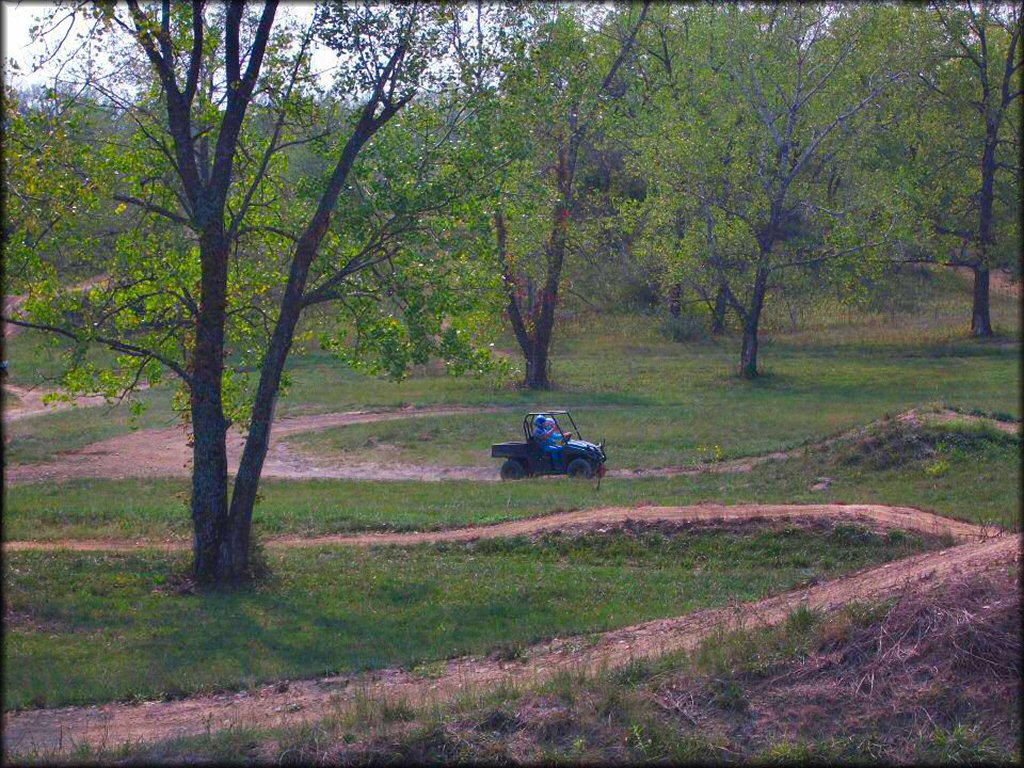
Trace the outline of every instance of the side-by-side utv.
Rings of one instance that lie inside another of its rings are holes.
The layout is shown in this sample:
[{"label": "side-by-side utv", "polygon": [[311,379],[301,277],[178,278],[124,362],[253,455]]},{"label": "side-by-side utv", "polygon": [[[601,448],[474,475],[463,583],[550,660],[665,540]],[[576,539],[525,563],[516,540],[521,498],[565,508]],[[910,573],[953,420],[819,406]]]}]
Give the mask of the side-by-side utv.
[{"label": "side-by-side utv", "polygon": [[[580,439],[579,430],[568,411],[545,411],[526,414],[523,421],[524,442],[506,442],[492,445],[491,452],[492,457],[505,459],[500,470],[501,479],[511,480],[540,475],[567,475],[571,477],[587,479],[604,476],[606,456],[602,442],[595,444]],[[533,426],[537,416],[549,417],[556,422],[556,430],[565,438],[560,460],[555,461],[550,452],[546,451],[541,441],[533,437]],[[564,430],[558,419],[563,418],[565,424],[572,427],[571,431]]]}]

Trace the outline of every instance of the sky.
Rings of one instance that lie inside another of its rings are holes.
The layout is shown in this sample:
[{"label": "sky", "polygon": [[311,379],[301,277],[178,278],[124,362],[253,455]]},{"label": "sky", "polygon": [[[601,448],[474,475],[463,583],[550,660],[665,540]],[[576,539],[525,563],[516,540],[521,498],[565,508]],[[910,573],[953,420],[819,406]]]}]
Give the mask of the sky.
[{"label": "sky", "polygon": [[[52,67],[35,74],[30,71],[32,60],[44,51],[42,46],[31,42],[29,31],[38,16],[43,15],[55,7],[55,3],[38,0],[1,0],[0,5],[0,29],[2,29],[3,59],[5,63],[10,59],[14,59],[20,67],[20,72],[7,69],[5,75],[13,86],[22,86],[45,83],[54,71]],[[280,7],[300,17],[311,18],[314,2],[287,2]],[[324,70],[334,62],[333,56],[322,51],[314,52],[313,65]]]},{"label": "sky", "polygon": [[[34,2],[27,2],[15,3],[8,0],[4,0],[0,9],[0,27],[3,31],[2,36],[4,62],[13,57],[25,70],[31,59],[31,54],[26,47],[30,44],[29,29],[34,22],[33,18],[41,12],[52,6],[48,3]],[[6,73],[18,81],[14,73]]]}]

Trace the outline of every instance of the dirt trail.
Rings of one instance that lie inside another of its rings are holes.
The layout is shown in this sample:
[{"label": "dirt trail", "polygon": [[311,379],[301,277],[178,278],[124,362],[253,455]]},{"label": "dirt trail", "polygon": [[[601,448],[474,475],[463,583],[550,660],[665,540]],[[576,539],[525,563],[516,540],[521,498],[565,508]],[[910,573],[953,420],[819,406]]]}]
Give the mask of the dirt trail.
[{"label": "dirt trail", "polygon": [[[38,387],[26,388],[5,384],[4,389],[19,398],[17,403],[5,403],[3,410],[3,421],[8,422],[14,421],[76,407],[93,407],[107,404],[106,398],[102,395],[85,395],[74,398],[70,401],[60,401],[50,404],[43,403],[46,395],[60,392],[60,390],[46,387]],[[148,388],[144,381],[136,388],[142,391]],[[5,434],[5,441],[9,440],[10,436]]]},{"label": "dirt trail", "polygon": [[[798,606],[827,611],[854,601],[880,600],[904,589],[931,589],[963,571],[975,571],[1020,558],[1020,536],[1005,533],[994,537],[904,559],[829,582],[795,590],[752,603],[705,610],[675,618],[656,620],[590,637],[560,638],[528,648],[522,660],[464,657],[450,660],[441,676],[425,678],[400,669],[267,685],[251,692],[202,696],[177,701],[61,708],[4,714],[3,726],[7,756],[34,750],[68,750],[78,743],[112,747],[128,742],[147,742],[241,726],[271,727],[316,721],[355,706],[356,696],[418,704],[447,699],[461,692],[485,690],[504,683],[517,686],[541,683],[563,670],[591,672],[620,665],[632,659],[657,656],[668,652],[690,649],[721,631],[779,623]],[[772,516],[773,507],[761,507],[765,517]]]},{"label": "dirt trail", "polygon": [[[392,545],[405,546],[425,543],[458,542],[519,536],[531,536],[547,532],[595,528],[629,521],[682,523],[774,519],[828,519],[862,523],[875,530],[897,528],[940,536],[947,535],[961,540],[990,538],[998,533],[998,529],[951,519],[913,508],[865,504],[788,505],[782,504],[742,504],[736,505],[702,504],[687,506],[610,507],[564,512],[489,525],[423,532],[395,533],[334,534],[318,536],[280,536],[264,540],[262,544],[271,549],[314,547],[327,545],[354,546]],[[68,550],[125,552],[152,549],[163,551],[187,551],[191,545],[187,540],[171,541],[96,539],[66,539],[54,541],[10,540],[3,543],[3,552]]]},{"label": "dirt trail", "polygon": [[[467,406],[433,406],[424,408],[314,414],[284,418],[274,424],[270,445],[262,476],[272,478],[301,479],[331,478],[408,480],[475,479],[492,479],[497,473],[492,467],[433,467],[360,463],[338,464],[332,456],[321,463],[308,455],[294,453],[282,439],[291,435],[362,423],[386,421],[424,416],[498,412],[505,409]],[[179,426],[160,429],[140,430],[105,440],[62,454],[57,460],[35,464],[16,464],[6,467],[7,483],[35,482],[93,477],[113,479],[172,476],[187,476],[192,455],[184,429]],[[244,442],[244,435],[239,429],[230,429],[227,438],[229,472],[236,473]]]},{"label": "dirt trail", "polygon": [[973,423],[983,422],[1006,434],[1015,435],[1021,434],[1021,423],[1004,421],[982,416],[950,410],[932,411],[919,411],[915,408],[897,416],[897,420],[914,422],[927,421],[943,423],[962,421]]},{"label": "dirt trail", "polygon": [[[499,481],[497,466],[444,466],[356,461],[346,456],[319,457],[293,449],[282,437],[354,424],[428,416],[509,411],[509,407],[427,406],[420,408],[390,409],[314,414],[284,418],[274,424],[270,445],[262,476],[279,479],[325,479],[441,481],[448,480]],[[61,454],[55,460],[43,463],[6,466],[7,483],[58,481],[78,478],[99,477],[111,479],[187,476],[191,459],[185,432],[180,426],[161,429],[141,430],[112,438]],[[767,461],[791,458],[809,450],[819,449],[860,432],[856,429],[810,446],[703,465],[644,469],[610,469],[607,476],[611,478],[689,475],[705,472],[737,473],[746,472]],[[925,412],[914,409],[896,417],[905,420],[977,420],[981,418],[950,411]],[[243,432],[232,428],[227,439],[229,472],[236,472],[244,441]],[[983,419],[1008,434],[1019,434],[1021,424]]]}]

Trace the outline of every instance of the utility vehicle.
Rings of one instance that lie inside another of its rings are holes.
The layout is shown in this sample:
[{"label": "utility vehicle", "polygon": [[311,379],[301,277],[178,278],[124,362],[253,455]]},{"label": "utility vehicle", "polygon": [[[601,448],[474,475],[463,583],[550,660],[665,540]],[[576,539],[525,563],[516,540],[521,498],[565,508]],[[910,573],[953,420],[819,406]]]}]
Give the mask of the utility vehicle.
[{"label": "utility vehicle", "polygon": [[[492,445],[491,457],[505,459],[500,470],[501,479],[511,480],[540,475],[568,475],[572,477],[589,479],[595,476],[600,477],[604,476],[606,456],[602,443],[590,443],[579,438],[579,430],[568,411],[560,410],[527,413],[523,421],[524,442],[505,442]],[[542,442],[532,436],[536,416],[549,417],[555,421],[557,431],[565,437],[561,460],[556,463],[550,453],[544,451]],[[573,427],[571,431],[564,430],[559,422],[560,417]]]}]

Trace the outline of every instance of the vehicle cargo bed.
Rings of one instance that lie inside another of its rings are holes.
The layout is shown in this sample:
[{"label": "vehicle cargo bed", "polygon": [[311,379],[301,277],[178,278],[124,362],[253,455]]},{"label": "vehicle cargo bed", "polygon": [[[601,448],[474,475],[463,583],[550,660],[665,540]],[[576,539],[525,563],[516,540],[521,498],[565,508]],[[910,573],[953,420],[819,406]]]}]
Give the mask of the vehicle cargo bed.
[{"label": "vehicle cargo bed", "polygon": [[505,443],[493,444],[491,450],[491,456],[497,458],[526,458],[529,454],[529,445],[524,442],[507,442]]}]

